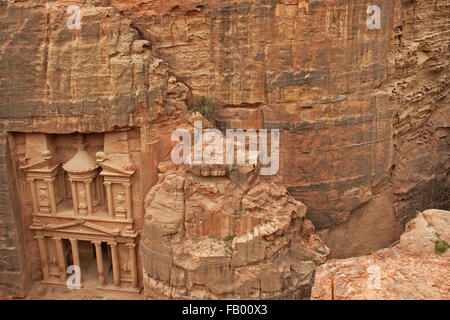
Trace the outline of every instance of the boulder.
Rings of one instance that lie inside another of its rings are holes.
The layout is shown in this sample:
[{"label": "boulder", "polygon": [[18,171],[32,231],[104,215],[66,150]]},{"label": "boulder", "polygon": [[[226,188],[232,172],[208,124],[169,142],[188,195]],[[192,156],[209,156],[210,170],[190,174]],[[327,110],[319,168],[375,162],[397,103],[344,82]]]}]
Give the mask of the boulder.
[{"label": "boulder", "polygon": [[446,300],[450,299],[450,258],[448,254],[448,230],[450,230],[450,212],[441,210],[426,210],[410,222],[399,243],[391,248],[383,249],[369,255],[339,260],[332,260],[317,268],[311,298],[316,300],[331,299],[335,300],[378,299],[388,300],[395,299],[407,300],[416,299],[439,299]]}]

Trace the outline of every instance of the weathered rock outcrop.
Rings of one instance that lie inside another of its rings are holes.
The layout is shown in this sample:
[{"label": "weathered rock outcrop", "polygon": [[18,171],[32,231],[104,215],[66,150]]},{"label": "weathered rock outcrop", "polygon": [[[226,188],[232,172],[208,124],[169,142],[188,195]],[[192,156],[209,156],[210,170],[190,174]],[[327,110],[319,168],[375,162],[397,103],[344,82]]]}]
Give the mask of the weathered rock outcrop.
[{"label": "weathered rock outcrop", "polygon": [[[225,173],[219,176],[202,175],[200,169],[198,176],[191,171],[162,164],[162,171],[158,184],[151,189],[145,200],[146,215],[141,246],[141,258],[143,262],[145,294],[152,298],[192,299],[196,298],[215,299],[223,298],[258,299],[280,298],[299,299],[309,297],[311,283],[316,266],[324,262],[329,251],[314,231],[313,225],[305,218],[306,206],[289,195],[284,187],[251,179],[242,187]],[[246,177],[254,175],[254,169]]]},{"label": "weathered rock outcrop", "polygon": [[450,299],[450,267],[449,248],[450,212],[441,210],[428,210],[420,214],[408,224],[407,230],[401,237],[399,244],[389,249],[383,249],[371,255],[339,260],[332,260],[317,268],[312,295],[313,299],[417,299],[433,299],[446,300]]},{"label": "weathered rock outcrop", "polygon": [[433,254],[439,251],[439,254],[444,257],[450,257],[450,250],[448,250],[448,243],[450,243],[450,212],[448,211],[431,209],[418,214],[418,216],[407,224],[405,233],[402,234],[398,246],[403,251],[416,254]]}]

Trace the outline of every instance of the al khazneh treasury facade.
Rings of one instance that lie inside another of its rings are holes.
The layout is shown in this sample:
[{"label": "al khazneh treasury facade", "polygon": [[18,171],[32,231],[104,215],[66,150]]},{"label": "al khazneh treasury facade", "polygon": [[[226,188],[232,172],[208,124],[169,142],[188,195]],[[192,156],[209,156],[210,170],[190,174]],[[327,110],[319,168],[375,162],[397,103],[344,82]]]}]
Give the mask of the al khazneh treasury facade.
[{"label": "al khazneh treasury facade", "polygon": [[[32,223],[29,227],[38,243],[43,282],[66,285],[67,267],[74,264],[81,268],[82,285],[93,285],[107,289],[139,289],[139,273],[137,259],[137,240],[138,234],[135,224],[135,217],[140,210],[139,199],[136,195],[139,188],[135,177],[136,171],[129,148],[130,130],[112,133],[96,134],[87,139],[85,135],[78,134],[66,135],[51,135],[39,133],[24,134],[18,139],[24,139],[23,144],[24,157],[20,166],[20,175],[25,198],[31,198],[32,208]],[[102,139],[106,142],[103,150],[95,151],[101,147]]]},{"label": "al khazneh treasury facade", "polygon": [[[8,78],[37,99],[16,94],[14,87],[7,85],[10,93],[0,99],[0,171],[2,179],[0,185],[0,295],[19,297],[27,296],[34,284],[41,283],[66,287],[66,283],[74,273],[70,265],[80,266],[82,287],[108,290],[139,292],[142,288],[142,265],[139,253],[145,212],[143,204],[144,198],[158,179],[158,163],[169,154],[173,144],[170,140],[170,132],[185,122],[184,118],[191,94],[188,88],[169,73],[167,63],[152,53],[150,42],[142,38],[133,27],[130,19],[124,19],[111,8],[101,8],[83,11],[86,27],[80,31],[67,29],[67,3],[63,1],[45,5],[33,1],[6,5],[10,9],[31,14],[30,25],[34,26],[28,31],[22,44],[26,45],[36,40],[41,44],[36,52],[46,50],[46,63],[25,63],[20,73],[10,70]],[[15,75],[26,77],[40,74],[44,65],[50,82],[39,78],[32,81],[15,79]],[[92,58],[75,63],[73,54],[79,50]],[[43,32],[46,14],[51,12],[49,28]],[[101,37],[95,30],[101,20]],[[94,29],[88,29],[90,17]],[[55,44],[42,45],[47,40]],[[55,43],[67,43],[67,48]],[[24,70],[31,65],[34,70]],[[6,9],[2,2],[0,9]]]}]

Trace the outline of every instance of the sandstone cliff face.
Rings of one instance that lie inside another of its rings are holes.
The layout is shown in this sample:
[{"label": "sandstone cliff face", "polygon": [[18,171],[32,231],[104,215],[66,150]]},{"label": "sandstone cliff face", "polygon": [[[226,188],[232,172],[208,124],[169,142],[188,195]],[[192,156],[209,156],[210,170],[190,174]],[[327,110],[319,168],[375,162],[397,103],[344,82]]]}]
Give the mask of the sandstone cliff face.
[{"label": "sandstone cliff face", "polygon": [[264,127],[282,129],[280,171],[276,180],[287,187],[291,194],[309,206],[308,216],[320,230],[347,220],[350,212],[368,201],[372,194],[371,186],[382,180],[388,173],[393,157],[392,128],[394,110],[388,105],[388,96],[380,92],[375,94],[374,88],[379,86],[393,67],[387,56],[391,37],[400,8],[391,1],[379,1],[383,11],[383,30],[369,31],[366,26],[366,3],[359,1],[254,1],[212,1],[176,3],[151,1],[144,5],[131,7],[120,1],[111,3],[131,15],[140,31],[155,44],[158,53],[168,61],[173,71],[185,80],[195,93],[209,95],[224,105],[257,108],[263,112]]},{"label": "sandstone cliff face", "polygon": [[[335,0],[167,1],[100,1],[97,7],[77,1],[0,1],[1,24],[0,33],[0,187],[0,290],[13,295],[23,295],[30,280],[40,278],[28,260],[37,261],[37,247],[27,229],[31,222],[29,212],[30,202],[22,198],[23,180],[15,174],[19,156],[10,132],[32,132],[59,133],[112,131],[130,127],[139,130],[141,202],[156,180],[156,164],[171,150],[170,131],[183,123],[186,106],[191,100],[191,93],[208,95],[227,108],[221,115],[221,128],[240,126],[279,128],[281,132],[281,157],[279,174],[265,182],[285,186],[289,192],[308,206],[308,216],[331,251],[331,257],[347,257],[368,253],[388,245],[398,239],[406,222],[428,207],[448,209],[449,171],[448,37],[450,6],[447,0],[375,0],[382,11],[381,30],[368,30],[366,26],[366,8],[372,1]],[[81,30],[67,30],[67,6],[77,4],[82,8]],[[209,223],[202,227],[212,231],[220,228]],[[225,219],[219,223],[227,230]]]},{"label": "sandstone cliff face", "polygon": [[[172,70],[192,88],[194,93],[210,96],[234,111],[231,121],[220,120],[221,126],[236,127],[248,125],[237,118],[248,118],[258,110],[264,127],[281,129],[280,172],[274,180],[288,188],[289,192],[308,206],[308,216],[332,250],[332,257],[345,257],[372,252],[397,240],[406,222],[419,211],[430,207],[448,208],[448,145],[448,89],[449,1],[414,0],[396,1],[380,0],[375,2],[381,9],[381,30],[369,30],[366,25],[368,1],[253,0],[249,1],[154,1],[131,4],[125,1],[114,0],[110,3],[132,19],[140,32],[153,43],[158,55],[167,60]],[[250,125],[259,129],[259,122],[251,120]]]},{"label": "sandstone cliff face", "polygon": [[390,50],[389,58],[395,62],[395,70],[381,87],[391,95],[391,100],[396,107],[394,126],[394,145],[398,152],[391,178],[395,197],[395,213],[400,221],[405,222],[413,218],[417,212],[430,208],[438,208],[449,209],[449,139],[450,108],[448,92],[450,54],[449,49],[450,38],[448,34],[450,23],[447,18],[450,8],[448,1],[405,1],[403,8],[403,23],[395,28],[394,42]]},{"label": "sandstone cliff face", "polygon": [[[32,281],[42,278],[37,244],[30,230],[32,206],[29,187],[22,172],[18,168],[24,151],[20,135],[25,132],[36,132],[49,134],[90,133],[101,133],[133,128],[132,148],[139,181],[135,198],[141,202],[152,185],[157,181],[156,168],[159,158],[171,149],[170,132],[184,121],[184,114],[191,98],[190,90],[169,73],[167,64],[152,53],[151,44],[134,28],[130,19],[123,16],[112,7],[81,6],[82,18],[81,29],[68,29],[66,24],[68,16],[66,9],[74,1],[1,1],[0,6],[2,25],[0,33],[0,138],[2,149],[0,157],[1,184],[0,233],[0,294],[22,296],[26,293]],[[138,228],[143,215],[143,206],[139,206],[142,212],[135,217]]]},{"label": "sandstone cliff face", "polygon": [[[151,190],[145,199],[146,217],[141,245],[141,255],[143,263],[145,295],[152,298],[201,299],[237,298],[244,299],[299,299],[308,297],[316,265],[324,262],[329,251],[316,234],[310,221],[305,219],[306,207],[288,195],[286,188],[250,179],[242,186],[225,174],[216,177],[193,174],[192,170],[163,166],[165,172],[161,173],[159,181]],[[254,175],[252,170],[247,177]]]},{"label": "sandstone cliff face", "polygon": [[[333,299],[337,300],[358,299],[399,299],[403,300],[420,299],[429,299],[448,300],[450,296],[450,262],[448,246],[450,225],[450,212],[441,210],[427,210],[419,215],[408,224],[407,230],[401,237],[399,244],[390,249],[383,249],[371,255],[341,260],[333,260],[319,267],[316,272],[315,282],[312,291],[312,299]],[[446,241],[446,252],[438,254],[436,253],[437,241]]]}]

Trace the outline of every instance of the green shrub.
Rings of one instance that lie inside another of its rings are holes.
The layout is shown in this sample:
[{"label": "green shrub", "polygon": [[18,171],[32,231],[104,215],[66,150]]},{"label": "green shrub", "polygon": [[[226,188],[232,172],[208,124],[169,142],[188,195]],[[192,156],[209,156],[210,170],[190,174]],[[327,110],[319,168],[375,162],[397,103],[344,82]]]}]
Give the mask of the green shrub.
[{"label": "green shrub", "polygon": [[436,254],[442,254],[446,252],[450,247],[449,242],[448,244],[445,240],[437,239],[435,242],[435,250]]},{"label": "green shrub", "polygon": [[235,237],[235,235],[231,235],[224,238],[224,240],[225,242],[229,242],[233,240]]},{"label": "green shrub", "polygon": [[217,112],[220,108],[220,105],[211,99],[204,96],[202,96],[194,95],[193,102],[191,106],[189,107],[189,111],[196,112],[198,112],[207,119],[213,124],[215,123],[215,116]]}]

